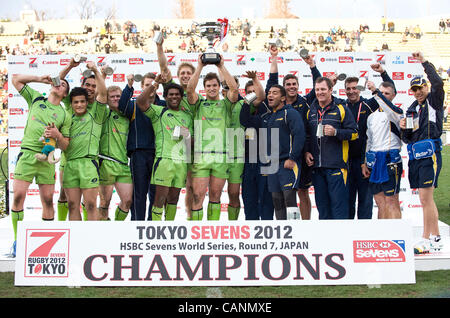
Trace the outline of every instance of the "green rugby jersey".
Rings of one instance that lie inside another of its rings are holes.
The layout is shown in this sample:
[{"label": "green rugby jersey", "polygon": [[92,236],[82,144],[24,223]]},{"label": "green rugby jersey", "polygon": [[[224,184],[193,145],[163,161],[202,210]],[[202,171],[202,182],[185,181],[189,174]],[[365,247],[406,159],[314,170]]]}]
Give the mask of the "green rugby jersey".
[{"label": "green rugby jersey", "polygon": [[195,153],[219,153],[226,154],[227,145],[226,144],[226,128],[230,127],[231,117],[232,103],[226,98],[219,100],[211,100],[199,99],[196,104],[190,106],[194,111],[194,141],[195,139],[194,150]]},{"label": "green rugby jersey", "polygon": [[107,117],[109,111],[105,104],[95,101],[90,109],[88,109],[84,115],[76,116],[73,112],[72,119],[72,126],[70,130],[70,142],[65,152],[66,161],[86,157],[97,157],[99,153],[99,145],[103,124]]},{"label": "green rugby jersey", "polygon": [[160,158],[166,158],[174,160],[181,160],[186,162],[186,146],[183,138],[173,139],[173,133],[176,126],[188,128],[192,137],[193,133],[193,127],[192,118],[189,112],[181,110],[176,111],[164,106],[160,106],[152,104],[144,114],[151,119],[155,135],[155,146],[156,148],[155,157]]},{"label": "green rugby jersey", "polygon": [[127,140],[129,128],[129,119],[118,112],[109,109],[107,117],[102,127],[102,131],[100,141],[100,155],[102,155],[116,160],[122,162],[120,163],[128,164],[127,150],[126,148],[127,144]]},{"label": "green rugby jersey", "polygon": [[[240,124],[240,113],[245,100],[242,99],[233,104],[231,112],[231,117],[229,127],[230,128],[229,133],[227,140],[227,150],[228,158],[244,158],[245,152],[245,131],[244,133],[245,128]],[[234,145],[234,147],[231,146]]]},{"label": "green rugby jersey", "polygon": [[24,131],[24,136],[21,143],[21,148],[39,152],[43,149],[43,143],[38,139],[43,135],[45,128],[48,124],[54,123],[55,125],[64,137],[69,137],[72,120],[70,115],[62,105],[53,105],[41,94],[27,85],[25,84],[19,93],[23,96],[27,103],[29,111],[26,125]]}]

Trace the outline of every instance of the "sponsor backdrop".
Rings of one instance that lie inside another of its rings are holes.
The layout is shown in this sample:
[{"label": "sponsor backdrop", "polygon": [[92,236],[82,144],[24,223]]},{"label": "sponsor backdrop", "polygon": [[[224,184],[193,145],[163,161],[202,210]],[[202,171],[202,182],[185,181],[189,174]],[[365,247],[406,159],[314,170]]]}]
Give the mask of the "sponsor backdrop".
[{"label": "sponsor backdrop", "polygon": [[[315,61],[319,70],[324,76],[328,73],[343,73],[361,78],[361,84],[364,84],[366,76],[378,86],[381,82],[380,74],[371,69],[370,64],[377,62],[381,63],[395,82],[398,93],[394,102],[405,110],[413,100],[412,93],[409,89],[409,81],[416,75],[424,76],[423,67],[408,53],[382,52],[354,53],[332,52],[334,53],[313,52]],[[88,55],[88,60],[93,61],[99,66],[106,65],[113,67],[115,73],[106,79],[107,85],[117,85],[123,88],[126,84],[126,75],[131,74],[144,74],[148,72],[159,73],[159,66],[156,54],[113,54],[109,55]],[[13,182],[13,174],[28,113],[28,108],[25,101],[9,82],[9,161],[10,181]],[[59,55],[46,55],[42,56],[8,56],[8,74],[20,73],[56,76],[63,67],[69,63],[71,56]],[[248,79],[242,76],[248,70],[256,70],[264,86],[268,78],[271,58],[268,53],[252,53],[246,52],[241,54],[229,53],[223,53],[226,66],[231,73],[239,78],[240,84],[240,93],[244,96],[244,85]],[[285,75],[290,73],[296,75],[299,79],[300,94],[307,94],[313,87],[311,74],[308,66],[296,52],[279,53],[278,61],[280,84]],[[402,178],[400,199],[404,217],[411,213],[419,211],[421,207],[416,189],[410,189],[407,178],[407,160],[405,146],[403,152],[404,172]],[[167,53],[169,67],[175,80],[177,67],[182,62],[190,62],[197,65],[198,54],[171,54]],[[25,211],[33,210],[42,211],[37,184],[31,184],[25,206]],[[81,84],[82,73],[87,67],[83,63],[68,74],[67,78],[72,88]],[[178,206],[177,220],[185,219],[184,204],[185,189],[182,189]],[[345,99],[344,82],[340,80],[335,87],[333,94]],[[30,86],[43,93],[48,95],[49,85],[33,83]],[[222,197],[222,211],[226,212],[228,199],[226,185]],[[314,189],[311,187],[310,191],[313,208],[312,219],[318,218],[314,199]],[[112,215],[118,202],[118,195],[114,193],[110,208],[110,215]],[[57,173],[55,191],[55,204],[60,193],[59,176]],[[204,68],[202,75],[218,69],[210,65]],[[140,83],[136,82],[134,86],[136,96],[141,92]],[[361,93],[362,97],[371,98],[371,92],[367,90]],[[197,91],[204,95],[201,80]],[[243,210],[239,218],[244,219]],[[161,89],[157,93],[163,95]],[[209,199],[205,198],[205,206]],[[227,218],[223,214],[222,219]]]},{"label": "sponsor backdrop", "polygon": [[[251,222],[239,221],[226,224],[222,222],[173,222],[163,225],[159,222],[61,222],[41,223],[24,221],[19,228],[17,255],[15,266],[15,285],[101,286],[210,286],[313,285],[384,284],[415,284],[415,273],[411,226],[407,220],[382,220],[378,221],[364,220],[356,223],[351,220],[334,221],[274,222],[255,221]],[[330,240],[322,234],[330,232],[341,233]],[[102,233],[102,239],[98,241],[98,233]]]}]

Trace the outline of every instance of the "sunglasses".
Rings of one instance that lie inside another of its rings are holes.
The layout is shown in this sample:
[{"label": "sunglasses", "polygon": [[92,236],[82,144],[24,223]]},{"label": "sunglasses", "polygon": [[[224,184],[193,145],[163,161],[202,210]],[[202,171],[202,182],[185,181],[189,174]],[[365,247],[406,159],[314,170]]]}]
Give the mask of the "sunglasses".
[{"label": "sunglasses", "polygon": [[421,89],[422,87],[423,86],[417,87],[419,86],[415,86],[410,89],[414,92],[415,92]]}]

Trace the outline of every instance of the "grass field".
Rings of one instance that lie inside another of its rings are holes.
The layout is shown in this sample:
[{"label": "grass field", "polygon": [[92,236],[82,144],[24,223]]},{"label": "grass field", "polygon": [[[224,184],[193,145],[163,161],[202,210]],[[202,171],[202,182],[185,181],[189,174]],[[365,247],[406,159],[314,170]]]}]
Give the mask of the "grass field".
[{"label": "grass field", "polygon": [[[279,287],[273,286],[251,287],[224,287],[218,288],[196,287],[135,287],[131,288],[125,287],[117,288],[101,287],[83,287],[79,288],[57,287],[14,287],[14,273],[0,273],[0,298],[112,298],[179,298],[188,299],[220,296],[226,298],[256,298],[265,300],[284,298],[429,298],[450,298],[450,270],[442,270],[440,271],[416,272],[416,284],[383,285],[379,288],[370,288],[365,285],[331,286],[287,286]],[[450,224],[450,199],[449,195],[450,183],[450,146],[445,146],[443,153],[443,167],[439,180],[439,186],[435,193],[435,198],[439,211],[441,221]]]}]

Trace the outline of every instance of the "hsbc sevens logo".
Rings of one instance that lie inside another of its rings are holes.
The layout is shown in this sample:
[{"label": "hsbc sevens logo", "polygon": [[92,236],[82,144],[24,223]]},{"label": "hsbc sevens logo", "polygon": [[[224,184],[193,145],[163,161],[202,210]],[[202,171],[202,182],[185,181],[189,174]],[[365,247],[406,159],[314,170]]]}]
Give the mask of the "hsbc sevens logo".
[{"label": "hsbc sevens logo", "polygon": [[25,253],[25,277],[68,277],[69,238],[69,229],[57,230],[31,230],[27,230]]},{"label": "hsbc sevens logo", "polygon": [[35,57],[31,57],[33,58],[29,58],[29,68],[37,68],[38,66],[38,64],[36,62],[37,58]]},{"label": "hsbc sevens logo", "polygon": [[368,72],[369,71],[360,71],[360,76],[358,77],[362,78],[367,76]]}]

